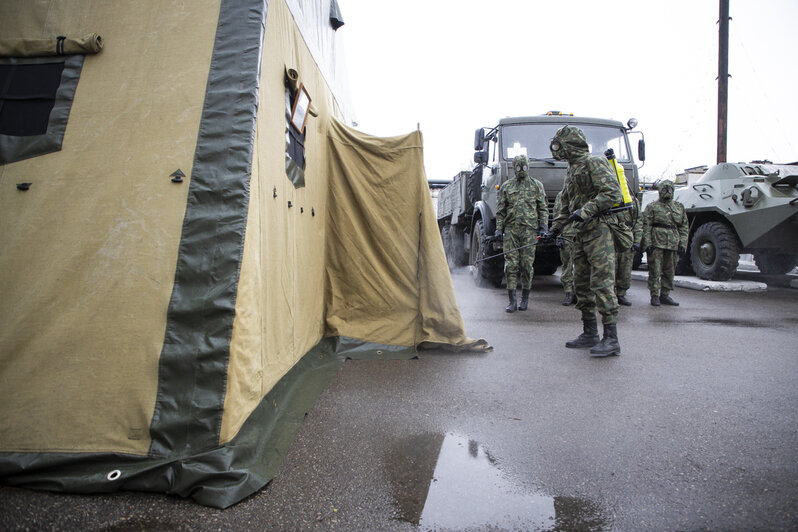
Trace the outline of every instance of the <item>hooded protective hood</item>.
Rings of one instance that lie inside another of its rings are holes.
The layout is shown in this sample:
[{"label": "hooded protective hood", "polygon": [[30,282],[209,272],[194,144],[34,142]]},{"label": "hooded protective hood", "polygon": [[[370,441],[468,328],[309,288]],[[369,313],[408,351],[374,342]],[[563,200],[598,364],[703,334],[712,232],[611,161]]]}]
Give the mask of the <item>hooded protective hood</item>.
[{"label": "hooded protective hood", "polygon": [[560,128],[555,135],[550,146],[550,149],[554,158],[560,160],[566,159],[571,161],[589,154],[589,148],[583,131],[579,128],[567,125]]},{"label": "hooded protective hood", "polygon": [[659,197],[660,201],[670,201],[673,199],[675,184],[670,180],[665,180],[658,185]]}]

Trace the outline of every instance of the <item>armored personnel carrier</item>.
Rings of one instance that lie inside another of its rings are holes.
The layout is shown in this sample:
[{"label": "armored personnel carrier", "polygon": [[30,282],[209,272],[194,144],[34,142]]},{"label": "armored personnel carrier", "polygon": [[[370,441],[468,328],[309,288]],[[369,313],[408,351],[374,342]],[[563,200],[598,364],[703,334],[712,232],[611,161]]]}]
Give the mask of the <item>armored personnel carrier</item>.
[{"label": "armored personnel carrier", "polygon": [[[776,274],[787,273],[798,265],[798,163],[783,165],[761,160],[748,163],[722,163],[709,168],[700,178],[684,187],[676,187],[674,198],[685,206],[690,227],[687,252],[676,267],[679,274],[694,274],[703,279],[720,281],[729,280],[737,269],[740,253],[751,253],[761,273]],[[645,193],[643,205],[657,199],[657,192]]]}]

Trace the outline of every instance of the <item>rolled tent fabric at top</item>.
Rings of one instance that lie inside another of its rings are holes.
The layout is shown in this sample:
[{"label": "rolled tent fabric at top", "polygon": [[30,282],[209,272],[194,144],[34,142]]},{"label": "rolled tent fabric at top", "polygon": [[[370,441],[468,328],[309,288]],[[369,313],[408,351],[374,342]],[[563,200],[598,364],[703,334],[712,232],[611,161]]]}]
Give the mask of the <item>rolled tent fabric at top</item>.
[{"label": "rolled tent fabric at top", "polygon": [[43,39],[32,39],[18,38],[0,39],[0,57],[28,57],[85,54],[97,54],[103,49],[103,39],[98,33],[92,33],[78,38],[61,36]]},{"label": "rolled tent fabric at top", "polygon": [[355,131],[333,118],[328,135],[330,145],[328,233],[326,247],[326,335],[349,337],[381,344],[420,347],[441,347],[462,350],[486,351],[491,349],[485,341],[468,338],[465,333],[436,221],[423,166],[422,136],[419,131],[403,136],[379,138]]}]

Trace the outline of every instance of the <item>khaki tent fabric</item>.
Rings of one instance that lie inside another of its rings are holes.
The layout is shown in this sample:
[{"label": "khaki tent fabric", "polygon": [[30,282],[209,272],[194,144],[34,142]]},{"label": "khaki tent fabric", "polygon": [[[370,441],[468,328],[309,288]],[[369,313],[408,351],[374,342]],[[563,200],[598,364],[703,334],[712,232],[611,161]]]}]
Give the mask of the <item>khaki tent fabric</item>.
[{"label": "khaki tent fabric", "polygon": [[79,38],[65,37],[56,37],[44,39],[36,39],[14,38],[0,39],[0,57],[26,57],[83,54],[94,54],[100,52],[103,47],[102,37],[96,33],[92,33]]},{"label": "khaki tent fabric", "polygon": [[[156,0],[125,4],[125,8],[103,1],[68,1],[48,3],[4,0],[0,5],[0,36],[42,35],[42,21],[50,19],[54,34],[82,34],[85,27],[97,27],[116,44],[85,58],[61,151],[0,166],[0,372],[0,451],[73,452],[120,452],[146,456],[150,446],[149,428],[157,393],[159,357],[163,348],[166,313],[174,281],[177,255],[206,87],[220,4],[210,1],[184,11],[162,9]],[[179,167],[188,177],[183,184],[173,184],[168,176]],[[15,183],[32,182],[28,192],[17,191]],[[144,49],[166,51],[142,56]],[[143,17],[141,13],[158,13],[157,17]]]},{"label": "khaki tent fabric", "polygon": [[330,152],[328,163],[330,175],[325,299],[327,335],[346,336],[389,345],[417,346],[427,344],[443,344],[456,348],[483,350],[488,346],[483,340],[473,340],[465,337],[464,326],[456,301],[423,167],[422,135],[419,130],[405,136],[378,138],[361,133],[333,119],[329,130]]},{"label": "khaki tent fabric", "polygon": [[[0,1],[0,34],[6,38],[84,33],[90,27],[105,36],[103,53],[85,56],[60,150],[0,165],[0,449],[0,483],[84,492],[135,489],[173,493],[223,508],[268,483],[303,416],[319,391],[340,364],[358,348],[411,356],[417,347],[487,350],[486,343],[465,337],[424,176],[421,133],[381,140],[343,126],[337,101],[284,0],[221,0],[184,6],[150,0],[122,3],[93,0],[46,2]],[[286,102],[283,80],[286,66],[297,69],[319,115],[307,123],[305,187],[295,188],[285,174]],[[169,178],[178,168],[186,176],[180,184]],[[14,187],[22,182],[32,183],[26,192]],[[318,31],[334,32],[328,22]]]},{"label": "khaki tent fabric", "polygon": [[[328,184],[326,164],[327,156],[326,128],[328,116],[336,113],[333,97],[285,2],[272,0],[269,5],[265,30],[261,68],[262,72],[249,191],[249,210],[236,303],[236,313],[229,356],[221,443],[232,439],[269,390],[310,350],[323,338],[324,303],[323,299],[325,223]],[[287,128],[284,74],[286,67],[296,69],[320,116],[308,118],[305,131],[306,185],[296,189],[286,175],[286,132]]]}]

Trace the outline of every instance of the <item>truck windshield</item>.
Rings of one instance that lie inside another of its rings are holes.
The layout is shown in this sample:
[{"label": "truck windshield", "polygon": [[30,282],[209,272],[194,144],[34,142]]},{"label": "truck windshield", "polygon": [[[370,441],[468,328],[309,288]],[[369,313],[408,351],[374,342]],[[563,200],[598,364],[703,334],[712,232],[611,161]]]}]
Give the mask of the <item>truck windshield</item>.
[{"label": "truck windshield", "polygon": [[[527,124],[507,125],[502,127],[502,154],[504,159],[511,160],[518,155],[526,155],[531,159],[551,159],[552,157],[549,146],[557,130],[565,124],[559,123],[540,123],[536,124]],[[606,149],[613,148],[618,162],[631,162],[624,130],[618,127],[582,124],[576,124],[586,135],[591,155],[603,156]]]}]

